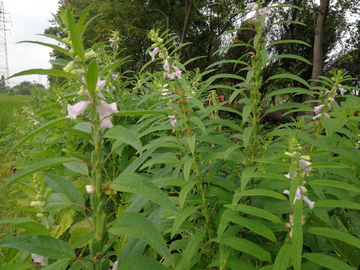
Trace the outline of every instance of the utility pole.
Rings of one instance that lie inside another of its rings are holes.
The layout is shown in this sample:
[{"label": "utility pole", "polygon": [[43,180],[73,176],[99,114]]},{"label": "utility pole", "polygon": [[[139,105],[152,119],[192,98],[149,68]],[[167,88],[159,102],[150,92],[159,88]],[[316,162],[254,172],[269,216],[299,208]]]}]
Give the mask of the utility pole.
[{"label": "utility pole", "polygon": [[[3,1],[1,1],[0,4],[0,76],[4,74],[5,78],[9,77],[8,55],[7,47],[7,43],[6,32],[9,31],[6,26],[6,24],[10,21],[6,18],[9,14],[4,8]],[[10,88],[10,80],[6,80],[6,86]]]}]

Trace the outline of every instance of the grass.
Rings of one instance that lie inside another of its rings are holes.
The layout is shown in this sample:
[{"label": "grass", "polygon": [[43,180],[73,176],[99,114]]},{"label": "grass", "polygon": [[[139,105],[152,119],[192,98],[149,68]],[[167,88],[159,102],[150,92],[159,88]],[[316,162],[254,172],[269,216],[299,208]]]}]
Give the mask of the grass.
[{"label": "grass", "polygon": [[0,136],[1,138],[1,133],[4,132],[9,122],[14,109],[20,109],[20,108],[28,103],[30,99],[30,96],[18,95],[12,96],[8,95],[0,94]]}]

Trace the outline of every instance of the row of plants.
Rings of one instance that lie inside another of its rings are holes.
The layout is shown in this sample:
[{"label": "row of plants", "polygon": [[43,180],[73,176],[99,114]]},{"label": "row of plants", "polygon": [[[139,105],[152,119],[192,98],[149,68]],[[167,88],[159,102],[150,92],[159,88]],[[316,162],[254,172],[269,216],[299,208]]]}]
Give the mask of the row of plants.
[{"label": "row of plants", "polygon": [[[69,4],[60,9],[60,16],[56,18],[66,38],[46,34],[62,45],[32,42],[50,47],[66,55],[71,61],[57,59],[55,64],[63,66],[63,70],[30,70],[13,75],[43,74],[67,78],[67,82],[60,86],[53,86],[50,93],[33,96],[32,103],[42,121],[42,125],[27,135],[7,152],[8,157],[26,145],[27,152],[8,165],[16,166],[19,172],[4,183],[0,188],[12,194],[17,193],[29,204],[10,211],[27,211],[34,214],[26,217],[13,217],[1,220],[0,224],[12,224],[17,229],[3,236],[0,243],[4,257],[0,265],[1,269],[29,269],[35,266],[53,269],[150,269],[357,269],[360,264],[359,163],[359,98],[353,95],[358,90],[345,85],[351,78],[342,71],[334,71],[331,77],[319,77],[319,87],[310,90],[310,84],[294,74],[280,73],[263,82],[262,71],[270,62],[282,58],[308,62],[297,55],[280,55],[272,58],[267,52],[268,48],[285,42],[306,45],[303,41],[290,40],[268,44],[263,32],[268,27],[266,17],[273,8],[298,8],[293,6],[262,7],[260,1],[238,12],[249,12],[248,25],[253,25],[254,37],[247,43],[236,43],[221,49],[217,54],[237,46],[248,46],[252,51],[236,60],[223,60],[211,65],[203,72],[185,69],[193,59],[183,63],[177,53],[186,44],[176,44],[177,37],[168,32],[150,31],[149,36],[153,44],[148,50],[151,60],[135,75],[120,69],[130,58],[120,58],[122,40],[114,30],[108,41],[96,44],[90,50],[83,47],[82,36],[92,20],[86,21],[88,7],[76,23]],[[288,114],[312,112],[287,123],[269,128],[263,121],[266,114],[286,109]],[[285,97],[290,94],[311,96],[314,108],[305,103],[282,103],[262,112],[262,105],[274,96]],[[263,96],[258,92],[262,84],[281,79],[296,81],[304,86],[279,89]],[[228,74],[210,75],[217,67],[226,64],[240,65],[247,76]],[[216,80],[226,78],[239,81],[236,85],[219,85]],[[232,92],[228,101],[217,94],[222,88]],[[239,117],[236,121],[223,117],[226,112]]]}]

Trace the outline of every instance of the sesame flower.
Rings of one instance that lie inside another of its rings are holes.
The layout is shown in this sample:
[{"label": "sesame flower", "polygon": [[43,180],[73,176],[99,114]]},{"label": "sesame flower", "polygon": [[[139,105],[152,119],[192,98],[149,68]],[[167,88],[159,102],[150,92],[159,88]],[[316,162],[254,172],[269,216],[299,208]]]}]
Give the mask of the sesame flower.
[{"label": "sesame flower", "polygon": [[259,7],[257,3],[253,2],[252,3],[248,3],[246,7],[247,8],[251,8],[252,11],[257,10]]},{"label": "sesame flower", "polygon": [[[338,89],[341,95],[343,96],[345,93],[346,91],[347,93],[347,90],[343,88],[340,88]],[[339,86],[341,86],[340,84]]]},{"label": "sesame flower", "polygon": [[42,256],[32,253],[31,256],[34,262],[36,263],[40,263],[42,267],[43,266],[46,266],[46,258],[43,256]]},{"label": "sesame flower", "polygon": [[68,115],[66,118],[72,119],[76,119],[77,116],[84,113],[84,112],[90,103],[86,101],[80,101],[80,102],[74,105],[73,106],[69,104],[67,105]]},{"label": "sesame flower", "polygon": [[149,52],[150,56],[152,57],[152,61],[154,61],[155,57],[159,51],[159,48],[157,47],[151,52]]},{"label": "sesame flower", "polygon": [[314,208],[315,202],[314,202],[307,198],[309,197],[305,196],[302,196],[303,201],[307,203],[309,205],[310,209],[313,209]]},{"label": "sesame flower", "polygon": [[173,126],[175,126],[176,121],[177,121],[175,117],[175,116],[172,115],[167,117],[170,118],[170,124]]},{"label": "sesame flower", "polygon": [[[322,104],[321,105],[314,107],[314,110],[315,114],[319,114],[321,111],[321,109],[326,105]],[[327,106],[329,107],[329,111],[331,108],[331,104],[328,103]]]},{"label": "sesame flower", "polygon": [[86,191],[88,194],[92,194],[94,191],[94,187],[91,185],[86,185],[85,189],[86,187]]},{"label": "sesame flower", "polygon": [[[311,172],[312,168],[310,167],[308,167],[308,166],[312,164],[312,163],[305,160],[303,160],[301,159],[300,161],[302,169],[303,172],[307,173]],[[308,168],[306,168],[307,166]]]},{"label": "sesame flower", "polygon": [[163,68],[168,72],[170,72],[170,68],[168,60],[166,59],[164,62]]},{"label": "sesame flower", "polygon": [[[115,261],[113,265],[112,270],[117,270],[118,268],[118,261]],[[110,269],[109,268],[109,270],[110,270]]]},{"label": "sesame flower", "polygon": [[270,10],[266,7],[266,8],[259,9],[258,11],[259,15],[265,15],[270,14]]},{"label": "sesame flower", "polygon": [[118,112],[117,107],[115,102],[108,104],[105,101],[101,100],[97,106],[97,110],[100,116],[101,124],[100,122],[99,128],[101,129],[105,128],[109,128],[113,127],[113,125],[111,121],[112,117],[111,114],[116,113]]}]

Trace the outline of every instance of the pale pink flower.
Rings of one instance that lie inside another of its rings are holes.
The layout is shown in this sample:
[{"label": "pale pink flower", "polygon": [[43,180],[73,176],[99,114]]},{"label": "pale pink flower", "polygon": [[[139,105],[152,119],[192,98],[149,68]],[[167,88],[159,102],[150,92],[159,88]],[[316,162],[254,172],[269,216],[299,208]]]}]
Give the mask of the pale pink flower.
[{"label": "pale pink flower", "polygon": [[[326,105],[322,104],[321,105],[314,107],[314,110],[315,114],[319,114],[324,106]],[[327,104],[327,105],[330,111],[331,107],[332,108],[330,103]]]},{"label": "pale pink flower", "polygon": [[265,15],[270,14],[270,10],[266,7],[266,8],[259,9],[258,11],[259,15]]},{"label": "pale pink flower", "polygon": [[115,102],[108,104],[105,101],[101,100],[97,106],[97,110],[100,116],[101,124],[100,122],[99,128],[101,129],[105,128],[109,128],[113,127],[113,125],[111,121],[112,117],[111,114],[116,113],[118,112],[117,107]]},{"label": "pale pink flower", "polygon": [[284,175],[286,178],[290,179],[290,171],[289,173]]},{"label": "pale pink flower", "polygon": [[168,60],[166,59],[164,62],[163,68],[168,72],[170,72],[170,68]]},{"label": "pale pink flower", "polygon": [[118,78],[118,75],[114,74],[112,74],[112,79],[115,80]]},{"label": "pale pink flower", "polygon": [[300,159],[302,160],[300,160],[301,163],[302,171],[306,173],[307,173],[311,172],[312,168],[310,167],[306,167],[308,166],[312,164],[312,163],[305,160]]},{"label": "pale pink flower", "polygon": [[176,76],[180,79],[181,79],[181,69],[180,71],[178,67],[174,65],[173,67],[175,75]]},{"label": "pale pink flower", "polygon": [[86,185],[85,189],[86,187],[86,191],[88,194],[92,194],[94,191],[94,187],[91,185]]},{"label": "pale pink flower", "polygon": [[154,61],[155,57],[159,51],[159,48],[157,47],[151,52],[149,52],[150,56],[152,57],[152,61]]},{"label": "pale pink flower", "polygon": [[246,7],[247,8],[251,8],[252,11],[257,10],[259,7],[257,3],[253,2],[252,3],[248,3]]},{"label": "pale pink flower", "polygon": [[303,196],[302,197],[303,201],[307,203],[309,205],[310,209],[313,209],[315,204],[315,202],[314,202],[309,199],[307,198],[309,197]]},{"label": "pale pink flower", "polygon": [[169,119],[170,117],[170,124],[173,126],[175,126],[176,121],[177,121],[175,117],[176,116],[168,116]]},{"label": "pale pink flower", "polygon": [[347,90],[343,88],[339,88],[338,90],[339,90],[341,95],[343,96],[345,93],[346,91],[347,93]]},{"label": "pale pink flower", "polygon": [[357,143],[355,143],[355,149],[359,148],[360,150],[360,141],[357,141]]},{"label": "pale pink flower", "polygon": [[32,253],[31,256],[34,262],[36,263],[40,263],[42,267],[43,266],[46,266],[46,258],[43,256],[42,256]]},{"label": "pale pink flower", "polygon": [[113,265],[112,270],[117,270],[118,268],[118,261],[115,261]]},{"label": "pale pink flower", "polygon": [[[320,118],[322,114],[320,114],[322,113],[318,114],[311,119],[315,120]],[[329,120],[331,117],[326,113],[324,113],[323,116],[325,119]]]},{"label": "pale pink flower", "polygon": [[162,89],[162,95],[164,96],[170,93],[168,91],[170,90],[167,89]]},{"label": "pale pink flower", "polygon": [[68,115],[66,118],[72,119],[76,119],[77,116],[84,113],[84,112],[87,108],[90,103],[86,101],[80,101],[80,102],[74,105],[73,106],[69,104],[67,105]]}]

